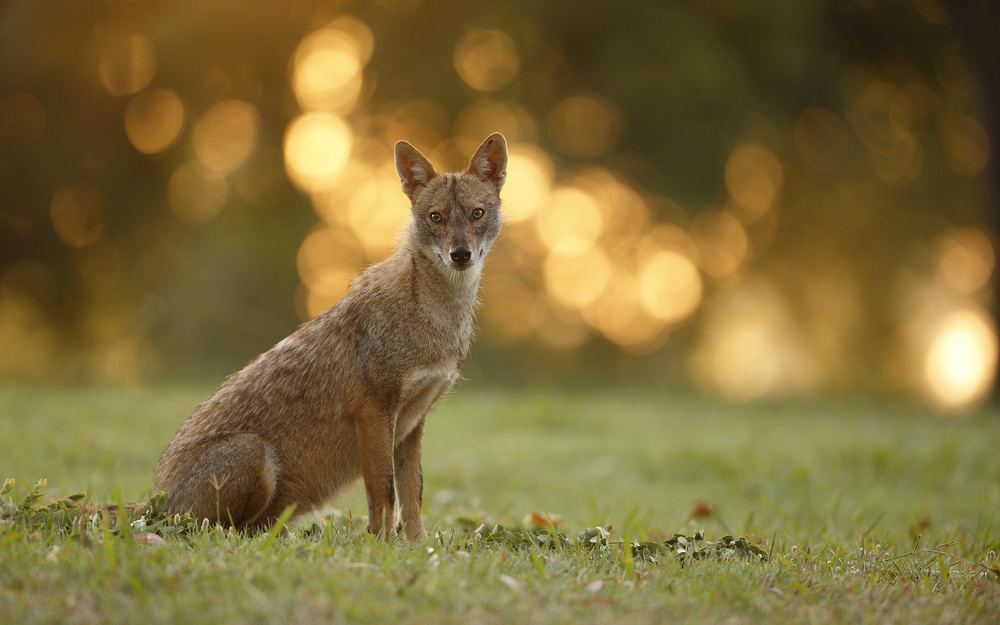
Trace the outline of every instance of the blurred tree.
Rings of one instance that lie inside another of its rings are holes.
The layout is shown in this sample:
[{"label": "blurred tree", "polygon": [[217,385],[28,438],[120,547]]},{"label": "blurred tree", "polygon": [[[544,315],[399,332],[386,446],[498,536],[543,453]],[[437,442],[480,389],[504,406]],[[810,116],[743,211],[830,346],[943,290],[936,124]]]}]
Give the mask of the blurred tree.
[{"label": "blurred tree", "polygon": [[[652,363],[651,379],[665,376],[666,360],[691,352],[695,373],[711,385],[772,369],[733,349],[773,355],[773,378],[800,376],[791,385],[756,381],[755,392],[912,384],[921,372],[899,373],[906,333],[932,331],[912,318],[931,305],[913,303],[936,273],[935,251],[955,228],[976,232],[988,221],[1000,227],[983,168],[997,190],[997,93],[996,2],[919,0],[798,2],[520,1],[484,7],[451,0],[237,2],[233,0],[163,2],[16,0],[0,4],[0,343],[10,346],[0,358],[0,372],[8,375],[87,374],[128,378],[157,361],[168,374],[228,371],[287,333],[296,320],[297,253],[316,217],[317,201],[289,183],[284,140],[302,105],[292,85],[296,52],[307,34],[348,13],[369,29],[375,42],[356,107],[346,115],[356,133],[355,154],[387,155],[391,140],[407,137],[459,165],[449,138],[485,119],[517,118],[518,142],[541,148],[561,183],[597,164],[640,192],[657,221],[674,225],[695,243],[706,288],[692,321],[677,322],[667,349],[642,360],[621,356],[622,378]],[[514,46],[504,75],[473,87],[455,61],[465,36],[484,32],[496,35],[482,58],[496,64],[504,45]],[[520,362],[573,362],[577,372],[587,359],[529,343],[500,353]],[[950,296],[960,304],[983,304],[982,289]],[[752,184],[771,184],[766,200],[754,204]],[[620,353],[594,341],[585,349]],[[554,360],[523,358],[525,349]]]}]

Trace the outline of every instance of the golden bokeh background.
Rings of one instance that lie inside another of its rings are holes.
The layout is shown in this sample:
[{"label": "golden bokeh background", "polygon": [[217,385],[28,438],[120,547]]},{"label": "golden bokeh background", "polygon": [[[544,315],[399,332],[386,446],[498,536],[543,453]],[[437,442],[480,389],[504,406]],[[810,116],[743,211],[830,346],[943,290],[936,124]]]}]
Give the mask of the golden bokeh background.
[{"label": "golden bokeh background", "polygon": [[[0,18],[29,50],[3,59],[0,83],[0,375],[9,378],[109,379],[133,384],[235,366],[342,298],[359,269],[388,255],[409,216],[391,158],[394,141],[406,138],[442,169],[462,169],[484,136],[503,131],[510,146],[504,232],[488,264],[472,369],[480,380],[508,383],[601,380],[607,383],[690,384],[737,401],[825,392],[873,392],[912,395],[949,412],[989,397],[997,371],[995,138],[986,127],[998,79],[973,63],[977,18],[933,2],[900,0],[888,8],[855,4],[798,8],[775,26],[770,3],[748,2],[741,20],[713,2],[700,9],[631,1],[614,10],[595,3],[573,4],[574,19],[561,19],[568,3],[518,3],[518,12],[417,0],[356,3],[299,1],[280,7],[257,2],[92,2],[55,16],[44,2],[0,8]],[[885,52],[891,45],[922,51],[916,62]],[[872,40],[858,46],[852,33],[863,25]]]}]

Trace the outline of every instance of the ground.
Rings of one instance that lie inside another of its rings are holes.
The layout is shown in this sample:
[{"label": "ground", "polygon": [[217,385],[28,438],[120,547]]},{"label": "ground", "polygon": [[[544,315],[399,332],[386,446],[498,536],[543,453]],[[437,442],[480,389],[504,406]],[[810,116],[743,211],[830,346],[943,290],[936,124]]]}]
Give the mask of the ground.
[{"label": "ground", "polygon": [[[1000,415],[990,407],[957,419],[900,403],[860,400],[790,401],[736,405],[683,393],[641,391],[523,392],[485,390],[467,382],[442,402],[427,425],[424,449],[426,543],[382,542],[363,532],[364,496],[360,489],[281,532],[251,536],[150,516],[119,521],[99,513],[83,525],[38,514],[42,504],[84,490],[90,507],[145,499],[156,459],[182,420],[211,389],[182,387],[136,390],[8,385],[0,388],[0,478],[17,478],[7,495],[0,530],[0,621],[23,623],[407,622],[458,623],[770,622],[995,623],[1000,609],[1000,454]],[[759,548],[763,555],[712,547],[727,535]],[[532,540],[547,519],[562,519],[556,531],[566,540]],[[42,476],[49,481],[34,507],[23,498]],[[662,546],[678,533],[685,541]]]}]

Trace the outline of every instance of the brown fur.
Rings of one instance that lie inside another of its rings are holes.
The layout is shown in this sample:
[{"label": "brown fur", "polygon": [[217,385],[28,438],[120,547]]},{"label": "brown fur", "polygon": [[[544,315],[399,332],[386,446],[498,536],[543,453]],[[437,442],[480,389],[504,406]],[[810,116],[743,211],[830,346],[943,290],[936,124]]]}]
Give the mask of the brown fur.
[{"label": "brown fur", "polygon": [[505,179],[507,158],[505,138],[496,133],[485,139],[464,173],[439,175],[417,150],[403,141],[396,144],[396,164],[404,193],[410,198],[412,218],[405,238],[389,258],[367,269],[357,278],[351,291],[335,306],[310,321],[232,376],[185,421],[157,463],[156,488],[168,491],[167,512],[191,512],[198,517],[240,528],[270,526],[290,504],[299,512],[311,510],[363,478],[367,494],[370,532],[394,532],[396,495],[400,504],[401,524],[409,538],[423,537],[422,505],[421,440],[426,417],[437,400],[450,389],[469,350],[483,262],[501,226],[499,193]]}]

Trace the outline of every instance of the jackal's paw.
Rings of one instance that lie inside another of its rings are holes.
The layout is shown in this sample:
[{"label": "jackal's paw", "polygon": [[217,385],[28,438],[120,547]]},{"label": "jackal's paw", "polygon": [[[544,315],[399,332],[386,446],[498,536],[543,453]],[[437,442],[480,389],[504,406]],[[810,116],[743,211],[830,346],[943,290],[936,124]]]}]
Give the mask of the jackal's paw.
[{"label": "jackal's paw", "polygon": [[407,524],[400,521],[396,528],[396,533],[401,536],[405,535],[406,539],[413,541],[426,539],[427,534],[423,526],[422,522],[411,523]]},{"label": "jackal's paw", "polygon": [[367,533],[375,537],[384,539],[388,541],[394,539],[397,535],[397,530],[394,526],[380,527],[376,528],[369,524],[366,529]]}]

